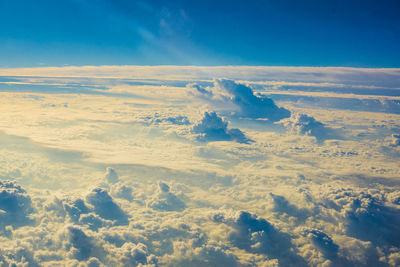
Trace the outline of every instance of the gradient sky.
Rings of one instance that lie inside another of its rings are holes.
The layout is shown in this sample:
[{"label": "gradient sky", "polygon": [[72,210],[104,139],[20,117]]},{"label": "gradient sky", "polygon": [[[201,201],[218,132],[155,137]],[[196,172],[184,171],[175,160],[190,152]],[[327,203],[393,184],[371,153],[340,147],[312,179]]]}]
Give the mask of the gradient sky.
[{"label": "gradient sky", "polygon": [[398,48],[400,39],[400,1],[292,1],[288,0],[278,1],[176,1],[76,0],[0,0],[0,67],[54,66],[73,65],[156,65],[164,64],[177,65],[274,65],[297,66],[347,66],[370,67],[400,67],[400,53]]}]

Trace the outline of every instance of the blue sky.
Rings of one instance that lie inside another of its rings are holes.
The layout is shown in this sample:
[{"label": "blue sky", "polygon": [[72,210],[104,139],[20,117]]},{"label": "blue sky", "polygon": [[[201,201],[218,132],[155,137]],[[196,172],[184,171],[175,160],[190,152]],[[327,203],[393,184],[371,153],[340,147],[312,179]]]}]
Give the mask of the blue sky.
[{"label": "blue sky", "polygon": [[400,67],[400,55],[398,47],[400,39],[400,3],[396,1],[240,1],[179,1],[69,0],[52,1],[48,0],[33,1],[23,0],[0,0],[0,67],[52,66],[75,65],[272,65],[299,66],[346,66],[369,67]]}]

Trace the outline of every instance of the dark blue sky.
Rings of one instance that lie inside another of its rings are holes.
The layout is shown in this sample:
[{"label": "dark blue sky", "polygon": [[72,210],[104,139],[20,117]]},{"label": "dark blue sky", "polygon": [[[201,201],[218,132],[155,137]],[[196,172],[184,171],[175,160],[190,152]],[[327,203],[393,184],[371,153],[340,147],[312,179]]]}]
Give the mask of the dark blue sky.
[{"label": "dark blue sky", "polygon": [[157,65],[161,64],[182,65],[268,65],[323,66],[400,67],[400,1],[323,1],[319,0],[243,1],[145,1],[99,0],[0,0],[0,67],[83,65]]}]

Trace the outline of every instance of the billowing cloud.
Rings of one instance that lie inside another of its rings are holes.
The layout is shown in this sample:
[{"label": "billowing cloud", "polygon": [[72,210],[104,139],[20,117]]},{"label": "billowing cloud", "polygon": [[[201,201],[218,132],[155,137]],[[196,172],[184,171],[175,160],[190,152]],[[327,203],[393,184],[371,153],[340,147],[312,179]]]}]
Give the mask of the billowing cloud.
[{"label": "billowing cloud", "polygon": [[106,190],[99,188],[94,188],[86,197],[86,201],[93,206],[93,210],[104,219],[115,220],[119,224],[124,224],[128,223],[128,217],[124,211],[117,205],[111,197]]},{"label": "billowing cloud", "polygon": [[[347,232],[350,235],[366,241],[372,241],[374,244],[381,245],[389,244],[398,247],[400,246],[400,209],[385,205],[382,201],[368,194],[361,193],[361,194],[354,196],[342,196],[345,198],[349,198],[347,204],[344,208],[346,222]],[[374,228],[374,232],[370,230]]]},{"label": "billowing cloud", "polygon": [[144,244],[140,243],[136,244],[128,242],[126,242],[121,248],[117,250],[123,266],[158,266],[158,262],[156,257],[155,256],[148,253],[147,248]]},{"label": "billowing cloud", "polygon": [[116,183],[111,187],[111,191],[112,195],[118,198],[127,199],[125,200],[132,201],[133,199],[133,188],[130,186],[123,183]]},{"label": "billowing cloud", "polygon": [[114,183],[118,182],[119,178],[117,173],[113,168],[109,167],[107,167],[105,175],[106,180],[110,183]]},{"label": "billowing cloud", "polygon": [[80,260],[84,260],[88,259],[90,255],[93,248],[93,245],[89,237],[85,234],[83,230],[78,227],[74,226],[68,226],[66,229],[66,237],[68,241],[68,245],[67,250],[69,250],[76,259]]},{"label": "billowing cloud", "polygon": [[330,237],[325,233],[319,230],[313,229],[311,230],[306,230],[305,232],[315,246],[321,251],[325,258],[335,260],[338,254],[339,250],[339,245],[335,244],[331,237]]},{"label": "billowing cloud", "polygon": [[234,267],[243,265],[239,263],[238,258],[232,253],[223,248],[217,244],[209,244],[207,243],[197,247],[192,244],[188,244],[184,242],[176,242],[174,245],[174,256],[171,260],[170,265],[175,266],[230,266]]},{"label": "billowing cloud", "polygon": [[241,117],[259,119],[259,118],[266,119],[273,122],[278,121],[282,119],[290,116],[290,111],[282,107],[276,106],[273,100],[269,98],[265,97],[261,97],[254,94],[253,90],[249,87],[245,85],[235,82],[231,80],[216,80],[215,86],[227,92],[231,102],[238,106],[239,110],[236,114]]},{"label": "billowing cloud", "polygon": [[100,229],[98,228],[108,227],[112,226],[114,224],[112,220],[108,220],[101,217],[95,213],[91,212],[92,213],[82,214],[79,218],[78,224],[88,227],[88,228],[93,231],[97,231]]},{"label": "billowing cloud", "polygon": [[328,139],[332,139],[339,138],[339,134],[331,128],[327,127],[322,123],[316,120],[312,117],[305,114],[293,114],[290,118],[284,121],[285,126],[286,126],[289,133],[293,134],[313,136],[317,138],[318,141],[322,141]]},{"label": "billowing cloud", "polygon": [[185,205],[183,201],[177,197],[174,193],[170,191],[170,187],[165,183],[163,182],[159,182],[158,185],[158,191],[154,197],[149,201],[147,205],[152,208],[157,210],[168,211],[179,211],[184,209]]},{"label": "billowing cloud", "polygon": [[241,83],[238,83],[232,80],[217,79],[214,83],[214,87],[205,87],[198,84],[188,84],[186,87],[190,89],[189,94],[201,99],[211,105],[215,110],[215,108],[219,109],[225,113],[231,115],[235,115],[236,117],[248,119],[265,119],[271,122],[275,122],[285,118],[290,117],[291,112],[285,108],[277,106],[272,99],[264,96],[256,95],[251,87]]},{"label": "billowing cloud", "polygon": [[[80,198],[66,198],[60,203],[65,210],[65,211],[73,221],[77,222],[82,214],[86,214],[90,212],[90,208],[89,208],[84,200]],[[59,202],[59,199],[55,201]]]},{"label": "billowing cloud", "polygon": [[21,226],[26,224],[30,222],[29,214],[33,213],[33,208],[31,204],[31,198],[23,188],[15,183],[11,181],[6,180],[4,181],[0,181],[0,229],[8,225],[15,227]]},{"label": "billowing cloud", "polygon": [[200,135],[197,140],[209,142],[212,141],[235,141],[241,143],[248,143],[252,141],[246,137],[241,130],[236,128],[230,129],[228,127],[228,123],[220,117],[214,112],[209,113],[205,112],[203,119],[199,123],[193,127],[193,132]]},{"label": "billowing cloud", "polygon": [[[348,69],[344,68],[174,67],[77,67],[50,69],[38,77],[27,77],[25,73],[38,74],[38,68],[21,72],[21,77],[0,77],[2,91],[0,99],[0,266],[304,266],[398,266],[400,257],[399,225],[400,191],[398,160],[399,118],[398,111],[398,70]],[[61,77],[63,72],[75,77]],[[230,80],[214,80],[223,76]]]},{"label": "billowing cloud", "polygon": [[303,220],[310,216],[311,216],[311,212],[307,209],[305,209],[299,208],[292,204],[283,196],[270,193],[270,195],[273,201],[273,207],[272,211],[280,213],[284,213],[289,215],[290,216],[296,217]]},{"label": "billowing cloud", "polygon": [[266,220],[248,212],[242,211],[237,213],[231,218],[227,218],[222,214],[218,214],[213,216],[214,221],[219,223],[222,222],[232,226],[233,230],[228,236],[228,240],[237,247],[255,253],[262,253],[273,259],[278,259],[279,262],[284,265],[289,265],[305,266],[305,260],[293,252],[294,246],[291,241],[291,238],[289,234],[279,231],[271,224]]}]

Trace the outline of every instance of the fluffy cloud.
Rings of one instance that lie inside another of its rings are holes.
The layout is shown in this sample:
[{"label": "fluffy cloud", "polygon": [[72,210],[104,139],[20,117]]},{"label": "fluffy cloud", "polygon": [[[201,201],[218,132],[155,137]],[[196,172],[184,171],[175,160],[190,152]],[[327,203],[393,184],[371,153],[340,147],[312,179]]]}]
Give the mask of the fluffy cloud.
[{"label": "fluffy cloud", "polygon": [[204,87],[198,84],[188,84],[186,87],[190,89],[189,94],[201,99],[212,105],[213,108],[221,109],[228,114],[234,113],[234,115],[240,118],[253,119],[266,119],[271,122],[275,122],[285,118],[290,117],[291,112],[283,107],[278,107],[271,98],[260,96],[255,94],[252,88],[241,83],[238,83],[232,80],[217,79],[214,83],[214,87]]},{"label": "fluffy cloud", "polygon": [[128,217],[126,213],[117,205],[111,197],[106,190],[99,188],[94,188],[86,197],[86,201],[93,206],[93,210],[104,219],[115,220],[119,224],[128,224]]},{"label": "fluffy cloud", "polygon": [[158,191],[154,197],[149,201],[147,205],[152,208],[157,210],[168,211],[179,211],[184,210],[185,206],[184,202],[177,197],[174,193],[170,191],[170,188],[166,183],[160,182],[158,184]]},{"label": "fluffy cloud", "polygon": [[335,261],[339,251],[339,245],[335,244],[331,237],[330,237],[325,233],[319,230],[315,229],[311,230],[306,230],[305,232],[315,246],[321,251],[325,258]]},{"label": "fluffy cloud", "polygon": [[231,80],[216,80],[215,86],[227,92],[229,96],[230,101],[239,107],[239,112],[236,113],[238,116],[248,118],[255,118],[253,119],[262,118],[274,122],[290,116],[290,111],[284,108],[276,106],[273,100],[269,98],[264,97],[256,96],[251,88],[242,84],[237,83]]},{"label": "fluffy cloud", "polygon": [[0,265],[3,266],[33,266],[35,267],[40,266],[38,262],[34,259],[34,253],[30,250],[26,248],[22,247],[16,247],[12,249],[1,249],[0,247]]},{"label": "fluffy cloud", "polygon": [[95,213],[91,212],[92,213],[82,214],[79,218],[78,224],[89,228],[90,230],[97,231],[101,228],[105,227],[109,227],[113,225],[113,221],[111,220],[107,220],[101,217]]},{"label": "fluffy cloud", "polygon": [[30,222],[29,216],[33,211],[31,204],[31,198],[22,187],[11,181],[0,181],[0,228],[10,225],[16,227],[24,225]]},{"label": "fluffy cloud", "polygon": [[93,248],[93,245],[91,239],[85,234],[83,230],[75,226],[68,226],[66,229],[66,237],[68,241],[68,245],[67,250],[69,250],[76,259],[80,260],[84,260],[88,259],[90,255]]},{"label": "fluffy cloud", "polygon": [[230,140],[236,141],[240,143],[248,143],[252,141],[247,138],[241,130],[236,128],[228,129],[228,123],[220,117],[214,112],[209,113],[205,112],[203,119],[199,123],[193,127],[193,132],[199,134],[198,140],[210,142],[211,141],[232,141]]},{"label": "fluffy cloud", "polygon": [[[349,200],[344,208],[346,222],[347,232],[350,235],[366,241],[371,241],[377,245],[387,245],[387,244],[398,247],[400,246],[400,209],[398,208],[387,206],[382,201],[371,195],[361,192],[359,195],[348,196]],[[372,232],[371,229],[375,229]]]},{"label": "fluffy cloud", "polygon": [[270,194],[270,195],[273,201],[273,207],[272,211],[280,213],[284,213],[289,215],[290,216],[296,217],[303,220],[310,216],[311,216],[312,213],[307,209],[301,208],[299,208],[292,204],[283,196],[278,195],[271,193]]},{"label": "fluffy cloud", "polygon": [[144,244],[141,243],[135,244],[128,242],[127,241],[119,250],[118,248],[118,253],[122,263],[123,263],[123,266],[144,266],[142,265],[151,266],[158,266],[158,262],[156,257],[155,256],[148,253],[147,248]]},{"label": "fluffy cloud", "polygon": [[305,260],[293,252],[295,246],[292,244],[290,235],[278,230],[266,220],[248,212],[242,211],[236,213],[234,216],[226,218],[223,214],[217,214],[213,216],[213,221],[220,223],[222,222],[232,226],[233,230],[228,236],[228,240],[237,247],[254,253],[259,253],[267,255],[270,259],[278,259],[279,262],[284,265],[289,265],[306,266]]},{"label": "fluffy cloud", "polygon": [[[86,214],[90,212],[90,209],[82,198],[66,198],[65,200],[60,203],[66,212],[72,220],[72,221],[77,222],[82,214]],[[59,202],[58,198],[56,201]]]},{"label": "fluffy cloud", "polygon": [[[24,82],[30,93],[17,91],[20,84],[13,86],[13,93],[3,92],[0,98],[0,176],[13,182],[0,182],[0,265],[35,266],[250,266],[398,266],[400,257],[399,226],[398,135],[400,128],[397,101],[398,81],[381,81],[377,77],[400,77],[395,70],[272,68],[181,68],[179,74],[165,67],[176,76],[148,75],[156,79],[146,80],[131,71],[124,73],[126,79],[70,78],[15,78],[12,82]],[[45,92],[45,83],[60,84],[52,89],[63,87],[63,94]],[[206,109],[218,112],[208,113],[196,125],[192,125]],[[215,140],[249,142],[245,146],[227,142],[207,142]],[[76,95],[71,92],[92,92],[95,88],[95,95]],[[229,128],[228,120],[247,133]],[[74,75],[93,70],[75,68]],[[214,77],[226,77],[237,81],[212,80]],[[80,83],[89,86],[83,91],[76,91]],[[307,102],[297,101],[300,97],[314,99]],[[354,73],[362,74],[362,79],[354,79]],[[333,129],[343,129],[339,137]],[[198,137],[205,142],[196,142],[192,136]],[[281,123],[264,123],[281,119]],[[303,135],[315,136],[320,142]],[[293,97],[280,98],[280,93]]]},{"label": "fluffy cloud", "polygon": [[118,184],[114,184],[111,188],[111,194],[116,197],[119,198],[125,199],[129,201],[132,201],[133,199],[133,188],[130,186],[123,183],[116,183]]},{"label": "fluffy cloud", "polygon": [[109,167],[107,167],[105,175],[106,180],[110,183],[114,183],[118,182],[119,178],[117,173],[113,168]]},{"label": "fluffy cloud", "polygon": [[174,255],[170,259],[169,266],[230,266],[234,267],[237,266],[241,266],[236,256],[225,249],[217,245],[219,244],[209,244],[207,243],[200,246],[193,246],[193,243],[179,241],[174,243]]},{"label": "fluffy cloud", "polygon": [[290,118],[284,121],[284,123],[288,130],[288,132],[292,134],[307,135],[316,137],[318,141],[322,141],[327,139],[338,138],[339,136],[335,131],[327,127],[322,123],[316,120],[312,117],[305,114],[293,114]]}]

